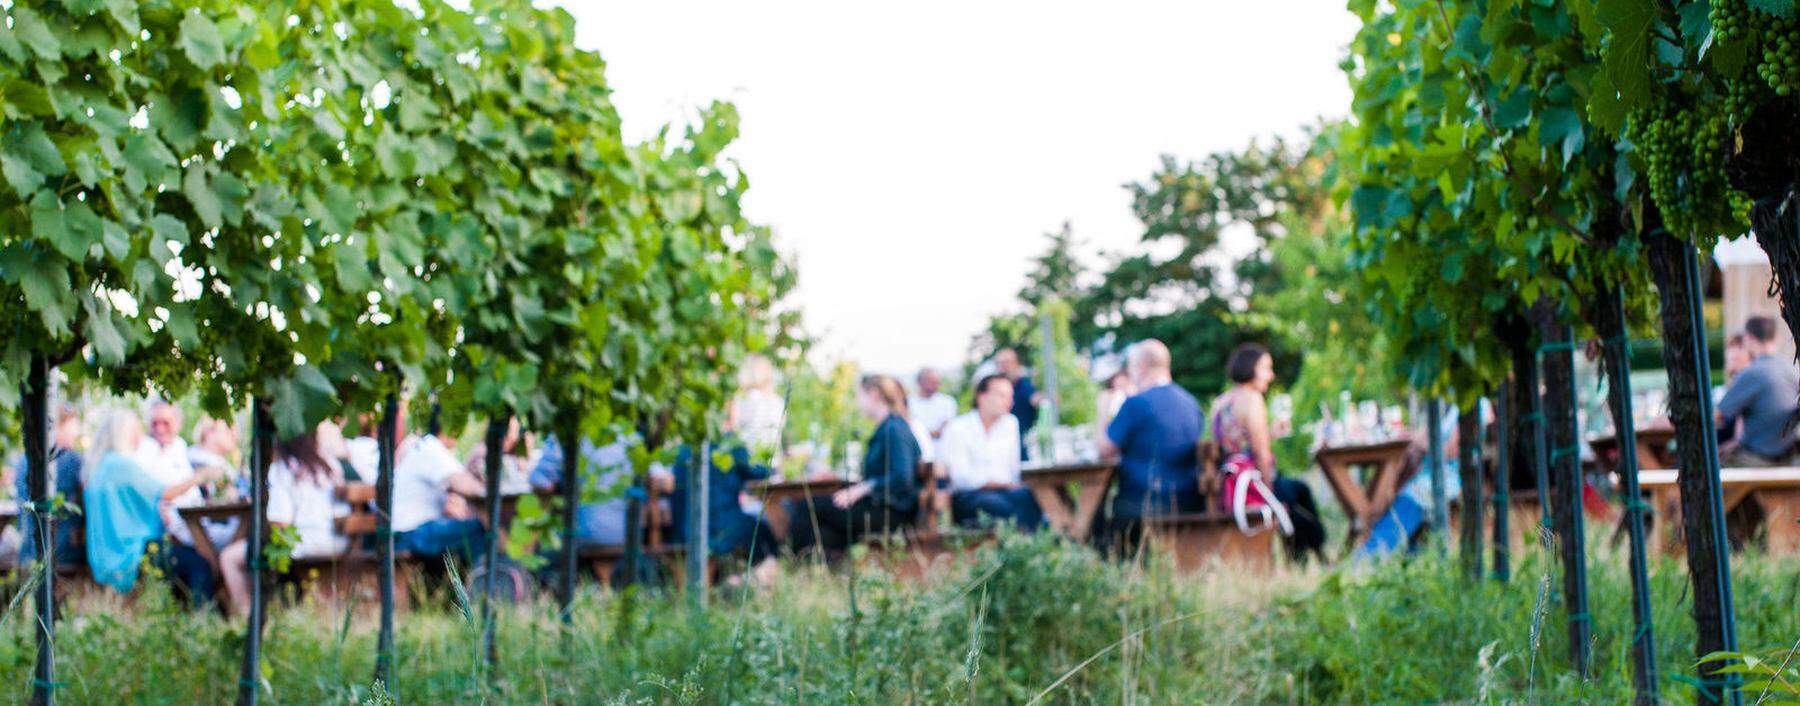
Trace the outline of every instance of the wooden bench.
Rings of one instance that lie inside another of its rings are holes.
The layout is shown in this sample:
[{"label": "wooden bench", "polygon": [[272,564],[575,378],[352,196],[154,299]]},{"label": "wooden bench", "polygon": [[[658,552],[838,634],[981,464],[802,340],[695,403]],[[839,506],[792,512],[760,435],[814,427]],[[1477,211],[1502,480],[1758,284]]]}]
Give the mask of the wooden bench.
[{"label": "wooden bench", "polygon": [[[1251,535],[1242,531],[1231,514],[1217,509],[1209,509],[1202,512],[1143,518],[1143,532],[1154,547],[1170,554],[1179,573],[1191,573],[1208,567],[1223,566],[1260,572],[1272,569],[1274,544],[1280,529],[1274,528]],[[1218,449],[1215,442],[1203,439],[1197,447],[1198,477],[1205,508],[1219,508],[1217,483]]]},{"label": "wooden bench", "polygon": [[[1723,506],[1728,517],[1747,500],[1755,503],[1764,512],[1761,533],[1767,551],[1773,554],[1800,554],[1800,506],[1800,467],[1771,467],[1767,468],[1724,468],[1720,473]],[[1639,485],[1650,496],[1653,511],[1659,518],[1653,528],[1652,547],[1663,547],[1678,553],[1684,550],[1681,538],[1680,489],[1678,485],[1678,470],[1645,470],[1639,472]],[[1747,536],[1756,536],[1758,527],[1739,528]]]}]

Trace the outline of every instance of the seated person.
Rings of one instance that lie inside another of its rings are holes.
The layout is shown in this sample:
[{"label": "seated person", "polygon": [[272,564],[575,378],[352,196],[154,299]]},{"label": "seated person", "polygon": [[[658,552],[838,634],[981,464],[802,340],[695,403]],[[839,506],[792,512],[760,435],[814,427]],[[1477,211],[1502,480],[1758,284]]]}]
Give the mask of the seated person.
[{"label": "seated person", "polygon": [[[1389,508],[1368,530],[1368,537],[1352,557],[1357,560],[1380,558],[1402,551],[1417,549],[1416,541],[1429,520],[1435,500],[1431,481],[1428,429],[1418,429],[1412,442],[1419,455],[1408,459],[1403,476],[1407,479],[1398,491]],[[1448,501],[1460,497],[1462,487],[1459,461],[1460,437],[1459,410],[1450,405],[1440,416],[1439,431],[1442,457],[1441,476],[1444,484],[1443,493]]]},{"label": "seated person", "polygon": [[[57,415],[48,456],[49,462],[51,493],[62,495],[63,501],[78,508],[82,501],[82,476],[83,455],[78,449],[81,433],[81,418],[72,405],[64,405]],[[29,564],[37,558],[36,533],[38,524],[33,513],[22,508],[33,496],[28,485],[28,472],[25,459],[21,458],[16,467],[14,481],[15,497],[22,506],[18,521],[21,541],[17,557],[19,565]],[[58,516],[54,531],[52,551],[58,565],[77,564],[83,557],[74,537],[81,522],[78,515],[64,513]]]},{"label": "seated person", "polygon": [[[503,495],[519,495],[530,491],[528,459],[530,455],[530,444],[517,417],[512,417],[508,422],[507,429],[502,441],[501,476],[501,491]],[[487,443],[480,443],[473,448],[465,465],[467,472],[486,486]]]},{"label": "seated person", "polygon": [[84,507],[87,557],[95,581],[122,593],[132,591],[146,555],[185,592],[193,605],[201,607],[213,599],[212,567],[192,546],[169,541],[161,510],[202,483],[219,479],[216,470],[206,470],[173,484],[166,484],[148,473],[135,459],[144,428],[133,413],[116,410],[104,421],[85,469]]},{"label": "seated person", "polygon": [[1010,522],[1025,530],[1036,530],[1041,523],[1042,514],[1030,490],[1021,485],[1018,422],[1011,414],[1013,390],[1011,380],[997,373],[983,378],[975,385],[975,410],[954,418],[946,424],[939,440],[939,462],[945,467],[950,482],[952,517],[957,524],[970,527],[995,522]]},{"label": "seated person", "polygon": [[1265,394],[1275,378],[1272,357],[1264,346],[1246,342],[1235,349],[1228,361],[1227,374],[1234,386],[1214,400],[1212,431],[1224,466],[1254,467],[1260,473],[1287,514],[1293,532],[1284,540],[1291,557],[1303,561],[1313,554],[1324,562],[1325,529],[1320,519],[1310,487],[1298,479],[1281,476],[1276,468]]},{"label": "seated person", "polygon": [[[708,479],[706,498],[709,554],[720,556],[737,556],[745,558],[752,570],[752,579],[765,585],[774,582],[781,546],[768,524],[759,517],[745,512],[738,501],[747,482],[768,478],[771,474],[769,467],[752,463],[748,448],[740,443],[732,443],[730,449],[731,464],[729,469],[720,468],[711,458],[706,460]],[[682,446],[667,481],[672,485],[670,498],[675,542],[684,542],[687,526],[689,476],[698,465],[691,447]]]},{"label": "seated person", "polygon": [[[268,471],[266,512],[269,524],[294,527],[298,534],[298,542],[293,548],[293,558],[327,557],[343,553],[348,541],[336,531],[335,519],[348,513],[348,507],[336,498],[336,489],[343,485],[342,470],[321,451],[321,431],[335,428],[327,422],[314,431],[287,440],[278,445]],[[238,540],[220,552],[221,567],[232,609],[239,614],[247,613],[250,605],[247,542]]]},{"label": "seated person", "polygon": [[792,544],[797,552],[816,546],[828,549],[841,549],[867,535],[884,533],[911,524],[916,517],[919,491],[916,477],[921,451],[908,419],[906,394],[899,382],[887,376],[871,375],[863,378],[859,384],[861,412],[878,423],[868,440],[863,460],[863,480],[833,494],[829,503],[794,502],[789,515],[794,518],[790,532]]},{"label": "seated person", "polygon": [[1134,344],[1128,352],[1128,371],[1138,392],[1126,399],[1098,442],[1102,459],[1118,461],[1117,491],[1109,509],[1106,540],[1119,542],[1115,549],[1125,554],[1133,551],[1141,535],[1143,518],[1201,512],[1206,509],[1198,484],[1197,445],[1201,439],[1203,423],[1200,405],[1190,393],[1171,380],[1169,349],[1158,340],[1148,339]]},{"label": "seated person", "polygon": [[[576,512],[576,546],[616,546],[624,544],[628,502],[623,489],[631,482],[631,468],[624,440],[616,441],[605,446],[597,446],[583,438],[579,450],[587,465],[581,474],[588,479],[588,486],[598,490],[604,499],[580,504]],[[555,436],[545,438],[540,457],[530,473],[530,485],[541,492],[560,492],[565,451]]]},{"label": "seated person", "polygon": [[1715,410],[1715,423],[1722,428],[1740,424],[1733,447],[1722,451],[1721,465],[1725,467],[1767,467],[1786,464],[1793,451],[1793,439],[1787,429],[1796,412],[1796,397],[1800,395],[1800,378],[1792,361],[1782,360],[1776,353],[1778,329],[1775,320],[1765,316],[1753,316],[1746,320],[1742,347],[1752,361],[1730,381]]},{"label": "seated person", "polygon": [[485,553],[488,543],[487,533],[479,519],[469,516],[463,498],[480,496],[486,493],[482,483],[466,472],[437,429],[426,435],[408,440],[394,471],[392,528],[395,533],[394,550],[433,558],[451,552],[470,564]]}]

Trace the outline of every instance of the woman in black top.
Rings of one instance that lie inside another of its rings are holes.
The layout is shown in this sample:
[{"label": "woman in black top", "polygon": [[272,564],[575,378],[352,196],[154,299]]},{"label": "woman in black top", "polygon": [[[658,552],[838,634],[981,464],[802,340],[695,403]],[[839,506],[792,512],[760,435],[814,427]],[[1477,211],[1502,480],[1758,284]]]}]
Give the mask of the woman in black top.
[{"label": "woman in black top", "polygon": [[919,490],[916,479],[921,452],[907,418],[907,397],[901,385],[890,376],[872,375],[863,378],[860,384],[860,401],[863,414],[878,423],[868,441],[863,463],[863,480],[833,494],[829,503],[813,503],[812,517],[806,516],[807,503],[799,502],[789,513],[794,519],[790,530],[796,552],[816,545],[830,549],[841,549],[868,534],[884,533],[911,523],[916,516]]}]

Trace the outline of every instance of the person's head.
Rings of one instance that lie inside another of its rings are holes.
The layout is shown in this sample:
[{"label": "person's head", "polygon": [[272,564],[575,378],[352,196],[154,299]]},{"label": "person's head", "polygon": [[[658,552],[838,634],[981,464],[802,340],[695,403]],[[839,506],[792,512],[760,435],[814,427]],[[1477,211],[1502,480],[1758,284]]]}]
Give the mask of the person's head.
[{"label": "person's head", "polygon": [[91,481],[93,470],[109,455],[115,453],[128,457],[134,455],[143,437],[143,425],[136,413],[125,409],[115,409],[106,414],[94,439],[93,447],[86,452],[83,474],[84,481]]},{"label": "person's head", "polygon": [[976,383],[974,400],[976,410],[984,422],[991,423],[1012,410],[1014,389],[1011,380],[1000,374],[993,374],[984,377]]},{"label": "person's head", "polygon": [[56,447],[64,449],[74,449],[79,446],[82,429],[82,418],[73,404],[63,403],[56,412],[56,420],[53,429],[53,442]]},{"label": "person's head", "polygon": [[1168,348],[1160,341],[1152,338],[1142,340],[1131,346],[1128,355],[1128,371],[1134,385],[1141,391],[1170,382],[1170,372],[1171,358]]},{"label": "person's head", "polygon": [[773,392],[775,385],[775,369],[772,363],[766,356],[751,354],[744,361],[738,374],[738,383],[740,391],[759,390]]},{"label": "person's head", "polygon": [[[285,462],[293,472],[296,479],[309,480],[331,473],[329,463],[321,451],[319,430],[315,429],[284,440],[277,444],[276,456]],[[333,432],[341,436],[341,432],[335,432],[335,426]]]},{"label": "person's head", "polygon": [[182,418],[180,410],[170,402],[163,400],[157,400],[151,405],[148,417],[149,435],[161,445],[168,445],[177,439],[181,430]]},{"label": "person's head", "polygon": [[941,378],[938,372],[929,366],[920,370],[917,377],[917,382],[921,395],[927,397],[934,395],[941,390]]},{"label": "person's head", "polygon": [[1233,383],[1249,387],[1259,392],[1266,391],[1274,379],[1272,357],[1264,346],[1256,343],[1245,343],[1238,346],[1229,357],[1227,367],[1227,375]]},{"label": "person's head", "polygon": [[994,354],[994,362],[999,371],[1010,379],[1016,380],[1023,375],[1023,367],[1016,350],[1009,348],[1003,348]]},{"label": "person's head", "polygon": [[871,419],[879,421],[891,415],[907,417],[907,401],[904,389],[898,381],[886,375],[866,375],[860,381],[860,404],[862,412]]},{"label": "person's head", "polygon": [[1746,335],[1740,332],[1732,335],[1726,340],[1724,350],[1724,368],[1727,376],[1734,376],[1749,365],[1752,358],[1745,344]]},{"label": "person's head", "polygon": [[1131,379],[1128,371],[1122,367],[1109,377],[1106,384],[1106,388],[1111,391],[1118,392],[1129,391]]},{"label": "person's head", "polygon": [[235,456],[238,443],[236,430],[228,421],[220,419],[204,418],[196,426],[196,442],[201,448],[229,459]]},{"label": "person's head", "polygon": [[1745,322],[1744,329],[1745,339],[1744,343],[1747,351],[1752,358],[1767,354],[1774,350],[1778,331],[1777,324],[1773,318],[1767,316],[1757,315],[1748,318]]}]

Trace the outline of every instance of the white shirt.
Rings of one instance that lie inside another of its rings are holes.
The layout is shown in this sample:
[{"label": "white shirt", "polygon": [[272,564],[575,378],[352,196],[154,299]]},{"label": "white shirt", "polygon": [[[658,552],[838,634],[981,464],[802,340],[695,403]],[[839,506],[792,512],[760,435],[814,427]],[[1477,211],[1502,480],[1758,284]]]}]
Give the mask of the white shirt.
[{"label": "white shirt", "polygon": [[379,446],[376,438],[365,436],[346,440],[346,449],[350,465],[356,472],[361,482],[375,485],[379,477]]},{"label": "white shirt", "polygon": [[[167,487],[187,481],[196,473],[188,457],[186,442],[177,436],[167,445],[162,445],[150,436],[144,435],[133,457],[143,470]],[[179,543],[191,546],[193,542],[192,533],[176,508],[204,505],[204,497],[199,487],[195,486],[161,507],[162,519],[167,530]]]},{"label": "white shirt", "polygon": [[951,419],[939,440],[938,459],[946,468],[953,490],[973,490],[992,483],[1011,485],[1019,483],[1021,478],[1020,440],[1017,419],[1011,414],[1002,415],[990,428],[983,425],[978,412],[972,411]]},{"label": "white shirt", "polygon": [[750,389],[732,400],[732,409],[735,419],[737,433],[747,445],[754,449],[769,449],[779,444],[785,412],[785,405],[781,397],[769,391],[758,389]]},{"label": "white shirt", "polygon": [[305,480],[297,478],[291,466],[285,460],[275,460],[269,467],[267,517],[270,522],[294,526],[300,535],[293,554],[297,557],[316,557],[337,554],[345,548],[347,540],[335,532],[335,517],[348,514],[348,508],[335,498],[332,476],[322,471]]},{"label": "white shirt", "polygon": [[936,460],[936,444],[927,429],[914,418],[907,419],[909,428],[913,434],[920,450],[920,462],[931,463]]},{"label": "white shirt", "polygon": [[956,400],[940,390],[928,397],[913,396],[909,401],[909,407],[913,419],[928,432],[940,432],[949,421],[957,415],[958,408]]},{"label": "white shirt", "polygon": [[393,490],[393,508],[392,527],[395,532],[408,532],[428,522],[442,517],[447,483],[450,478],[463,471],[463,466],[449,449],[434,435],[409,439],[405,444],[407,451],[396,466]]}]

